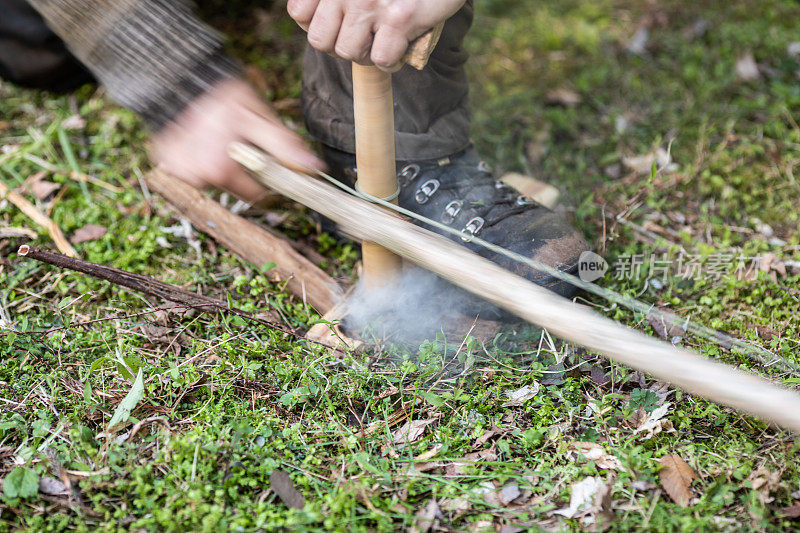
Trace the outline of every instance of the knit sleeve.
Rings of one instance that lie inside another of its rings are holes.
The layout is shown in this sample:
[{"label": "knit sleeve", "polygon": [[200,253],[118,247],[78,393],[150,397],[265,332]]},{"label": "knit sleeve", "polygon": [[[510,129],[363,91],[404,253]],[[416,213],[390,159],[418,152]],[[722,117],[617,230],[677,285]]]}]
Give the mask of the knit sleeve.
[{"label": "knit sleeve", "polygon": [[73,54],[86,65],[105,86],[116,101],[143,116],[153,127],[158,128],[175,117],[189,102],[219,81],[237,74],[240,67],[222,52],[221,35],[197,19],[188,3],[181,0],[30,0],[56,34],[63,39]]}]

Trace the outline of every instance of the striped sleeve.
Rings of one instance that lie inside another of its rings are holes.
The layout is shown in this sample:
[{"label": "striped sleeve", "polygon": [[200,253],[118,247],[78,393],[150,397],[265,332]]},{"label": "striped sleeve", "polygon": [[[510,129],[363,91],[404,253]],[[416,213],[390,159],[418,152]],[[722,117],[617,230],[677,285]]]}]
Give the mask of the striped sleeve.
[{"label": "striped sleeve", "polygon": [[105,86],[116,101],[142,115],[153,127],[158,128],[175,117],[189,102],[221,80],[236,75],[239,70],[238,65],[223,53],[220,35],[196,18],[189,4],[180,0],[30,0],[56,34],[62,38],[75,56],[84,63]]}]

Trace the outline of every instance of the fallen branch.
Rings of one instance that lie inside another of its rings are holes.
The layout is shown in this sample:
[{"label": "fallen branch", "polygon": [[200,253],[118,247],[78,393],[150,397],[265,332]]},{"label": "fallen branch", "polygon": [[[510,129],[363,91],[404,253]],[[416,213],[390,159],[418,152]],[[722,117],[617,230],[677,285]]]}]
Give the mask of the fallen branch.
[{"label": "fallen branch", "polygon": [[[156,280],[150,277],[69,257],[56,253],[23,245],[18,251],[19,256],[37,260],[50,265],[76,271],[111,283],[177,304],[181,307],[205,311],[226,313],[256,322],[299,339],[305,339],[303,332],[288,327],[280,322],[278,314],[274,311],[265,311],[254,313],[230,307],[227,303],[221,300],[194,293],[173,285]],[[346,353],[337,347],[308,338],[307,342],[331,349],[335,352]],[[96,319],[91,321],[72,325],[78,327],[83,327],[108,319]],[[45,334],[67,328],[63,326],[40,332],[33,331],[28,334],[40,333]],[[154,309],[129,317],[148,314],[158,310]],[[112,320],[125,317],[111,317]],[[359,345],[352,348],[357,349]]]},{"label": "fallen branch", "polygon": [[6,199],[13,204],[38,225],[46,229],[59,250],[64,254],[70,257],[78,257],[77,253],[66,238],[59,226],[52,220],[43,213],[33,204],[26,199],[21,195],[4,184],[0,181],[0,199]]},{"label": "fallen branch", "polygon": [[148,186],[159,194],[198,229],[208,234],[238,256],[259,266],[269,263],[276,263],[276,267],[264,274],[273,282],[287,281],[287,290],[311,304],[317,312],[323,315],[329,312],[342,298],[342,290],[330,276],[302,255],[284,240],[274,236],[258,226],[232,213],[213,200],[209,199],[198,190],[157,169],[145,176]]},{"label": "fallen branch", "polygon": [[261,183],[303,204],[338,223],[348,234],[383,246],[504,309],[565,339],[579,344],[629,366],[651,374],[689,392],[772,421],[795,431],[800,431],[800,394],[761,378],[665,343],[619,324],[557,295],[475,254],[450,240],[407,222],[379,207],[347,194],[328,184],[282,167],[259,151],[241,144],[233,144],[230,149],[232,157],[248,168]]},{"label": "fallen branch", "polygon": [[231,307],[224,301],[191,292],[176,286],[159,281],[147,276],[129,272],[70,257],[43,249],[32,248],[24,244],[18,251],[18,256],[32,259],[61,268],[77,271],[98,279],[174,303],[188,308],[206,311],[219,311],[246,318],[252,319],[272,325],[273,321],[268,321],[256,314]]}]

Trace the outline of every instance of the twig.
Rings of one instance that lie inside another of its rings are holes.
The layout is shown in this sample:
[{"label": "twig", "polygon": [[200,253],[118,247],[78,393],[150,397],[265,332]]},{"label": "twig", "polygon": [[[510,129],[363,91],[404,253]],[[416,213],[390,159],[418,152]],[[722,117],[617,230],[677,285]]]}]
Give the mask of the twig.
[{"label": "twig", "polygon": [[[304,339],[303,333],[294,329],[286,327],[277,320],[275,311],[265,311],[254,313],[230,307],[225,301],[193,293],[179,287],[156,280],[150,277],[70,257],[50,251],[23,245],[18,251],[18,256],[32,259],[61,268],[72,270],[154,297],[178,304],[183,307],[204,311],[228,313],[256,322],[299,339]],[[309,343],[344,354],[343,350],[306,338]],[[95,321],[91,321],[80,325],[86,325]]]},{"label": "twig", "polygon": [[21,195],[4,184],[0,181],[0,199],[5,198],[36,223],[46,229],[60,251],[64,254],[70,257],[78,257],[77,253],[66,238],[62,231],[54,221],[48,217]]},{"label": "twig", "polygon": [[171,302],[180,304],[186,307],[206,311],[220,311],[247,318],[260,320],[256,314],[230,307],[227,303],[217,299],[193,293],[179,287],[156,280],[148,276],[137,274],[71,257],[46,250],[34,248],[24,244],[18,251],[18,255],[46,263],[61,268],[77,271],[102,280]]}]

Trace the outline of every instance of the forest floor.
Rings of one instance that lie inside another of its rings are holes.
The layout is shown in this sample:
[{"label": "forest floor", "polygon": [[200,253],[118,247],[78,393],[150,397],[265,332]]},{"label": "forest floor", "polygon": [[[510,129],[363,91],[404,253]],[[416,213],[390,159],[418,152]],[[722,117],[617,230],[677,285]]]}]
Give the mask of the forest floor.
[{"label": "forest floor", "polygon": [[[51,237],[6,200],[0,204],[0,530],[265,530],[277,527],[346,530],[636,530],[786,530],[800,527],[800,440],[787,431],[692,395],[554,338],[534,327],[509,321],[490,339],[439,334],[410,346],[368,345],[366,350],[343,355],[241,318],[209,313],[174,313],[159,302],[95,279],[16,256],[21,243],[53,249]],[[800,365],[800,185],[793,173],[800,163],[800,44],[797,31],[800,6],[792,0],[738,0],[729,2],[569,0],[479,1],[469,41],[475,145],[497,174],[523,171],[561,189],[565,213],[611,266],[599,284],[768,349],[779,360]],[[201,233],[188,234],[162,199],[148,193],[141,179],[148,170],[145,124],[93,86],[63,97],[0,83],[0,180],[45,211],[74,242],[81,257],[230,301],[241,310],[278,310],[285,330],[303,331],[321,319],[306,304],[265,278],[263,266],[244,262]],[[210,21],[233,36],[229,47],[290,125],[303,131],[298,105],[304,36],[276,3],[219,1],[204,8]],[[667,332],[646,318],[581,292],[577,300],[628,326],[793,387],[800,385],[800,374],[764,364],[678,330]],[[287,202],[260,219],[315,249],[331,275],[350,283],[358,267],[359,248],[322,233],[303,208]],[[306,499],[303,509],[289,509],[278,496],[291,485]],[[132,408],[109,436],[108,422]]]}]

